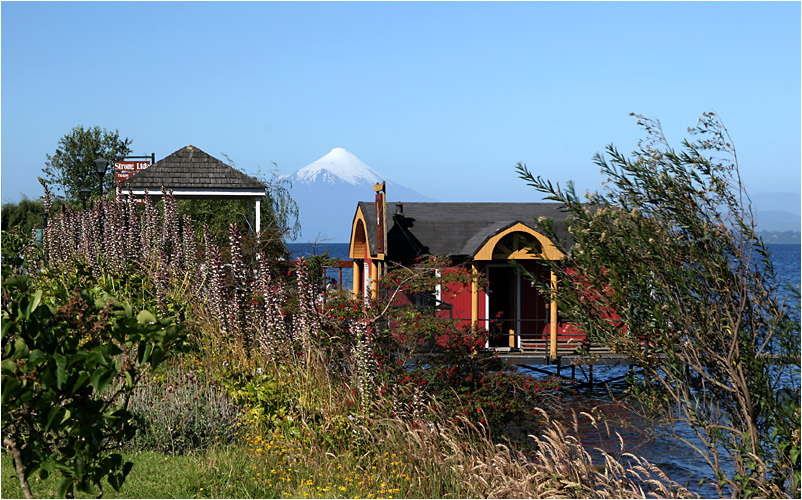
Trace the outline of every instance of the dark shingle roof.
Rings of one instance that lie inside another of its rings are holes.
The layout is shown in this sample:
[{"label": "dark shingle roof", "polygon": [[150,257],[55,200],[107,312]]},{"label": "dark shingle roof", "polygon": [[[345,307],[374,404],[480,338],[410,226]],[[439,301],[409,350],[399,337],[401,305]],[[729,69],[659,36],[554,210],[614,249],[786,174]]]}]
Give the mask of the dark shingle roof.
[{"label": "dark shingle roof", "polygon": [[129,188],[139,190],[146,188],[154,194],[160,190],[162,186],[168,189],[205,190],[213,189],[228,190],[263,190],[267,187],[261,182],[241,172],[213,157],[196,147],[189,145],[175,152],[120,183],[124,191]]},{"label": "dark shingle roof", "polygon": [[[565,246],[571,247],[572,240],[564,223],[567,213],[560,210],[561,205],[556,203],[494,203],[404,202],[402,215],[398,214],[395,202],[387,204],[387,222],[388,258],[398,260],[424,253],[445,256],[472,256],[494,235],[518,222],[539,231],[535,220],[540,217],[554,219],[558,237]],[[373,254],[376,247],[376,216],[373,202],[360,202],[359,204],[366,219],[370,248]]]}]

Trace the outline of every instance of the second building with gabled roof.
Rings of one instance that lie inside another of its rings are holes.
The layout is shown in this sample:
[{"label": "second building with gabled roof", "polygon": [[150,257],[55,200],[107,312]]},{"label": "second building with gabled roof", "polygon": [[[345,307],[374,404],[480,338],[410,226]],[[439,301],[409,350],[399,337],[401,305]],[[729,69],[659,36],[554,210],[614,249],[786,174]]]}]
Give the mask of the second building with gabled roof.
[{"label": "second building with gabled roof", "polygon": [[375,186],[376,198],[375,202],[358,202],[352,225],[349,254],[354,261],[354,294],[367,296],[378,294],[377,282],[394,262],[409,265],[417,258],[428,255],[451,257],[456,265],[469,267],[474,274],[483,274],[490,284],[484,289],[474,284],[469,287],[452,287],[452,292],[434,291],[436,302],[446,304],[453,317],[466,326],[496,332],[489,336],[488,347],[526,348],[533,346],[546,347],[552,356],[556,356],[558,346],[577,342],[578,335],[571,325],[562,323],[559,318],[556,300],[542,296],[511,261],[552,287],[557,287],[555,276],[543,266],[537,265],[537,260],[561,260],[564,256],[554,243],[538,230],[536,220],[540,218],[552,219],[562,247],[569,248],[572,240],[565,224],[566,213],[555,203],[386,203],[383,184]]}]

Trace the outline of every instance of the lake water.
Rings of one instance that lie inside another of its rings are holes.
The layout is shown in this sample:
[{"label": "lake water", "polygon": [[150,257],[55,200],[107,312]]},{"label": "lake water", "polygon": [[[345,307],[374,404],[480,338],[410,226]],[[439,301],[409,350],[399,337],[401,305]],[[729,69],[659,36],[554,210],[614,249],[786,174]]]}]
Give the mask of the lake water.
[{"label": "lake water", "polygon": [[[611,430],[621,434],[627,450],[646,459],[666,472],[670,478],[706,498],[718,496],[715,488],[710,482],[699,486],[699,479],[712,476],[710,469],[694,451],[668,434],[667,429],[652,427],[649,422],[614,403],[616,393],[621,395],[626,387],[624,382],[619,381],[603,386],[598,385],[582,390],[576,395],[565,397],[563,402],[567,410],[591,412],[594,407],[609,419]],[[799,244],[777,244],[768,246],[779,282],[791,284],[799,290],[802,271],[800,260],[802,248]],[[328,250],[331,258],[348,259],[348,243],[325,243],[316,245],[308,244],[289,244],[294,259],[301,256],[320,255]],[[595,459],[600,457],[599,452],[593,452],[593,448],[597,447],[613,452],[617,449],[617,439],[611,440],[591,426],[581,426],[580,437]],[[596,366],[594,372],[594,380],[606,380],[625,374],[626,368]],[[783,287],[781,291],[783,297],[791,304],[795,315],[799,319],[800,308],[798,296]],[[352,278],[351,269],[344,269],[342,287],[351,289]],[[680,427],[677,432],[688,440],[695,440],[691,429]],[[339,270],[331,269],[328,274],[330,278],[338,279]],[[799,378],[797,373],[789,383],[799,385]]]},{"label": "lake water", "polygon": [[[307,243],[289,243],[288,247],[294,260],[300,257],[309,257],[315,255],[324,255],[328,250],[328,257],[330,258],[346,260],[349,259],[349,243],[321,243],[317,244]],[[341,288],[347,290],[351,290],[353,282],[353,272],[351,268],[342,269],[342,281]],[[327,278],[339,281],[340,269],[327,269]]]}]

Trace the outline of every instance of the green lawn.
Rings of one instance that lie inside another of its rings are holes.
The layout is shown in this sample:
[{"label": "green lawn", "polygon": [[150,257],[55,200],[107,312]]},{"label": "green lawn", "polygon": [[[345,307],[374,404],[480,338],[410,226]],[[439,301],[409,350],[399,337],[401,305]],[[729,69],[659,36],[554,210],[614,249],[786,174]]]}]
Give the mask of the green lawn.
[{"label": "green lawn", "polygon": [[[125,457],[135,463],[134,467],[120,491],[116,491],[108,485],[104,485],[104,498],[201,498],[208,495],[215,496],[249,497],[248,490],[229,480],[236,474],[225,474],[225,468],[233,472],[237,461],[235,448],[181,456],[168,456],[160,453],[148,452],[129,454]],[[2,460],[2,498],[22,498],[22,490],[16,478],[11,456],[3,453]],[[58,478],[58,474],[41,481],[38,477],[31,478],[31,489],[36,498],[51,498],[56,496]],[[93,496],[76,492],[76,498],[93,498]]]},{"label": "green lawn", "polygon": [[[303,448],[286,449],[280,445],[269,452],[267,441],[252,444],[222,446],[213,450],[177,456],[154,452],[144,452],[126,455],[135,465],[119,493],[104,483],[104,498],[365,498],[410,496],[415,497],[428,496],[431,482],[439,482],[437,473],[424,482],[424,490],[413,490],[407,473],[413,469],[390,452],[373,456],[361,463],[351,455],[320,457],[307,456]],[[2,456],[2,498],[22,498],[22,490],[16,478],[11,457],[5,452]],[[55,498],[57,489],[58,474],[43,480],[33,477],[30,482],[33,494],[38,498]],[[76,492],[76,498],[94,498],[98,496]]]}]

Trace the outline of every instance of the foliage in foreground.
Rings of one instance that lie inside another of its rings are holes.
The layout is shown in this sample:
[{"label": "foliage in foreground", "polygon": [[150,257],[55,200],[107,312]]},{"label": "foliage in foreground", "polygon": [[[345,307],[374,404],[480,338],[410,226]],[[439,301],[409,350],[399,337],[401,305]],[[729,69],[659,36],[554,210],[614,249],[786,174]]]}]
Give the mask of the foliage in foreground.
[{"label": "foliage in foreground", "polygon": [[179,327],[170,319],[158,320],[147,310],[137,312],[128,304],[122,303],[102,291],[78,286],[64,288],[59,295],[45,295],[41,289],[31,289],[31,276],[17,275],[3,280],[2,333],[2,402],[3,442],[12,452],[18,477],[27,497],[32,496],[27,479],[37,471],[43,479],[57,471],[63,476],[58,487],[58,496],[71,496],[75,489],[91,492],[105,478],[113,488],[118,489],[133,466],[113,451],[134,434],[133,416],[126,406],[143,369],[158,366],[170,348],[179,338]]},{"label": "foliage in foreground", "polygon": [[[581,203],[571,184],[564,190],[539,177],[535,178],[523,164],[517,167],[522,178],[570,212],[569,229],[575,242],[571,249],[562,248],[567,259],[551,266],[560,279],[561,312],[589,335],[590,341],[606,345],[638,361],[647,371],[637,394],[659,414],[691,425],[700,440],[695,444],[675,435],[697,451],[714,472],[719,493],[737,496],[800,496],[800,322],[789,305],[782,302],[767,249],[755,232],[749,200],[739,176],[737,155],[730,136],[717,115],[707,112],[690,132],[700,139],[684,142],[678,151],[669,145],[656,121],[637,117],[648,134],[630,158],[610,146],[595,160],[608,178],[605,192],[589,195],[588,204]],[[545,233],[559,242],[550,221],[541,221]]]},{"label": "foliage in foreground", "polygon": [[[554,405],[554,395],[542,385],[497,369],[498,360],[475,349],[485,340],[474,332],[458,332],[452,324],[424,311],[390,307],[396,293],[425,291],[436,285],[429,265],[442,268],[445,264],[423,262],[419,267],[398,271],[377,300],[368,303],[319,289],[305,262],[291,268],[285,261],[273,260],[258,245],[248,246],[235,226],[230,228],[228,248],[221,248],[205,230],[203,240],[196,239],[191,218],[178,218],[175,200],[165,192],[163,211],[147,202],[141,214],[117,201],[103,201],[82,212],[67,209],[45,230],[41,256],[32,245],[21,252],[29,257],[13,269],[24,269],[45,297],[54,297],[81,268],[78,284],[96,294],[106,291],[139,308],[179,317],[193,348],[169,370],[152,372],[142,379],[129,407],[143,425],[127,449],[158,449],[170,453],[199,454],[210,463],[199,468],[204,474],[195,496],[412,496],[427,497],[504,495],[530,497],[543,495],[598,496],[684,495],[683,490],[667,480],[649,484],[636,465],[618,467],[611,461],[606,476],[584,455],[580,444],[563,436],[543,441],[553,424],[532,408],[536,404]],[[527,446],[546,452],[542,457],[524,454],[504,439],[500,424],[522,415],[538,418],[542,433]],[[201,409],[221,388],[242,411],[235,421],[231,405]],[[433,357],[415,367],[412,362],[421,346],[435,347]],[[183,423],[178,442],[158,443]],[[232,444],[214,447],[215,437]],[[78,483],[75,490],[89,490],[89,485]],[[649,474],[660,474],[642,463]],[[72,414],[64,423],[76,422]]]}]

